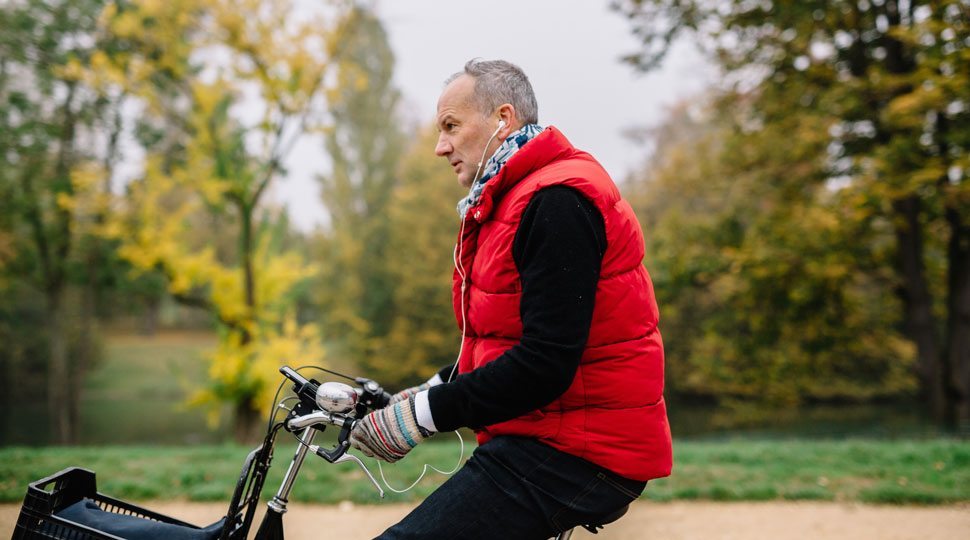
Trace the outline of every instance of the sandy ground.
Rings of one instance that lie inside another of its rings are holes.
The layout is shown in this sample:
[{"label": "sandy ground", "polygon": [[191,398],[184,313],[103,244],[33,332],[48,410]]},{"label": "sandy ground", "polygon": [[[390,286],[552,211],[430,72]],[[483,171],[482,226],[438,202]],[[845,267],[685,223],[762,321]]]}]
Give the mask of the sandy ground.
[{"label": "sandy ground", "polygon": [[[614,540],[653,539],[675,540],[698,539],[790,540],[799,539],[824,540],[909,540],[970,540],[970,505],[938,507],[898,507],[829,503],[730,503],[680,502],[661,504],[637,502],[625,517],[594,536],[582,529],[572,538]],[[358,506],[347,503],[338,506],[292,505],[284,520],[287,540],[338,538],[343,540],[370,539],[407,513],[410,507],[404,505]],[[142,506],[197,524],[214,522],[224,509],[223,504],[210,504],[159,502]],[[16,522],[20,505],[0,505],[0,538],[8,538]]]}]

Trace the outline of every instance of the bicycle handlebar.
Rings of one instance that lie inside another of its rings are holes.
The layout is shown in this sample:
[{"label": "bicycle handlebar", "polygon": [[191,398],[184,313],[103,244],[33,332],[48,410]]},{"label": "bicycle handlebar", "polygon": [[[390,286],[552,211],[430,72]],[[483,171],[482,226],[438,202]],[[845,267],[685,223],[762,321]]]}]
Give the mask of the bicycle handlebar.
[{"label": "bicycle handlebar", "polygon": [[[353,462],[362,469],[383,497],[383,490],[360,459],[346,452],[350,449],[350,434],[357,421],[361,420],[370,410],[384,407],[389,403],[391,395],[383,390],[375,381],[364,378],[348,378],[359,384],[358,388],[335,382],[321,383],[313,379],[308,379],[290,367],[284,366],[278,371],[294,383],[293,390],[299,400],[282,424],[277,424],[266,437],[271,437],[280,426],[299,436],[301,444],[298,446],[278,492],[268,504],[270,510],[278,514],[285,513],[289,493],[302,465],[306,452],[311,452],[331,463]],[[336,445],[328,450],[312,443],[316,433],[324,431],[327,425],[340,427]]]},{"label": "bicycle handlebar", "polygon": [[350,422],[352,428],[356,421],[345,416],[324,411],[318,411],[310,414],[295,417],[288,419],[286,424],[289,431],[298,431],[308,427],[321,424],[328,424],[341,427]]},{"label": "bicycle handlebar", "polygon": [[349,439],[350,433],[357,421],[361,420],[370,410],[382,408],[389,404],[391,395],[373,380],[359,377],[353,379],[360,387],[355,388],[339,383],[320,383],[313,379],[307,379],[292,368],[285,366],[278,371],[294,383],[293,390],[299,399],[299,404],[291,411],[284,424],[288,431],[298,431],[308,428],[323,430],[329,424],[341,428],[336,445],[328,451],[318,447],[314,452],[332,464],[337,462],[350,447]]},{"label": "bicycle handlebar", "polygon": [[[383,390],[380,385],[373,380],[361,377],[352,379],[361,386],[358,392],[360,396],[359,403],[370,409],[378,409],[386,407],[392,398],[391,394]],[[301,400],[305,400],[307,404],[312,406],[316,401],[316,394],[320,385],[317,381],[307,379],[288,366],[282,366],[279,371],[294,383],[294,391]]]}]

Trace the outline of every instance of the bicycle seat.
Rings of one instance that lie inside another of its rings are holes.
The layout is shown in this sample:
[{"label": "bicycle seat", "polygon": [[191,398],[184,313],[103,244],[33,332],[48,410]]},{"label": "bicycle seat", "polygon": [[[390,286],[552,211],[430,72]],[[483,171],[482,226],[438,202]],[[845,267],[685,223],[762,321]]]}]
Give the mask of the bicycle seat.
[{"label": "bicycle seat", "polygon": [[605,516],[596,523],[592,523],[583,525],[583,528],[594,534],[598,534],[598,531],[606,525],[616,521],[626,514],[629,509],[629,505],[625,505],[614,512]]}]

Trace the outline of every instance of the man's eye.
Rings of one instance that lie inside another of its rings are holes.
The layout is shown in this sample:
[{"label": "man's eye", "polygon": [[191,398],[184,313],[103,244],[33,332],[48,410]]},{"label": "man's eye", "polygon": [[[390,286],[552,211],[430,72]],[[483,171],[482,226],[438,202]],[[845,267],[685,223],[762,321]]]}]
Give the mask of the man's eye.
[{"label": "man's eye", "polygon": [[445,125],[445,129],[448,131],[452,131],[456,126],[456,124],[452,123],[446,123]]}]

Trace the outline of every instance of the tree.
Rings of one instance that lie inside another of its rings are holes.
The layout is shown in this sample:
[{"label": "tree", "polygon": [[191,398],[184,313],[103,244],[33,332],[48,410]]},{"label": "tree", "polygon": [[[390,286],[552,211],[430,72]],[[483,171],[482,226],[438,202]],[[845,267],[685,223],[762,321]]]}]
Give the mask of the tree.
[{"label": "tree", "polygon": [[658,143],[649,170],[627,185],[629,199],[642,218],[647,244],[647,258],[661,307],[671,389],[680,394],[712,396],[728,407],[730,422],[757,420],[767,410],[796,406],[808,400],[860,400],[904,394],[913,388],[911,348],[894,330],[895,299],[878,286],[886,278],[878,271],[881,254],[868,251],[866,228],[854,221],[823,183],[825,164],[811,144],[825,145],[817,126],[792,117],[793,122],[750,129],[743,102],[735,96],[706,108],[682,106],[674,110],[667,122],[652,135]]},{"label": "tree", "polygon": [[[917,347],[916,369],[930,412],[951,424],[970,422],[970,189],[966,178],[970,159],[970,61],[968,33],[970,6],[965,0],[900,2],[896,0],[791,2],[622,0],[613,4],[629,18],[644,48],[627,59],[641,70],[656,67],[677,35],[689,30],[740,88],[750,88],[750,116],[745,123],[762,127],[800,121],[811,122],[828,141],[814,152],[828,164],[821,180],[842,188],[845,211],[869,226],[876,243],[888,237],[893,247],[892,268],[903,330]],[[939,238],[946,245],[937,256]],[[883,223],[889,232],[878,234]]]},{"label": "tree", "polygon": [[391,300],[392,307],[388,323],[389,331],[379,343],[380,354],[369,360],[375,369],[381,373],[382,379],[402,387],[425,381],[443,366],[456,361],[460,335],[456,324],[451,297],[451,282],[453,270],[453,255],[459,222],[456,210],[457,201],[467,193],[457,182],[447,162],[433,153],[438,133],[434,126],[427,126],[418,132],[399,168],[399,182],[391,195],[388,215],[390,234],[385,263],[395,286]]},{"label": "tree", "polygon": [[[97,0],[69,1],[22,1],[6,3],[0,10],[0,120],[0,208],[3,244],[6,251],[4,272],[21,282],[9,290],[21,290],[25,282],[42,293],[44,338],[47,343],[47,396],[54,440],[62,444],[77,441],[79,389],[84,369],[96,357],[91,338],[93,317],[88,303],[83,304],[86,313],[71,319],[67,295],[70,283],[86,281],[90,292],[97,284],[80,276],[96,272],[88,256],[95,251],[90,226],[104,210],[102,197],[110,187],[111,168],[117,156],[112,141],[103,142],[100,136],[118,133],[110,121],[117,116],[117,104],[97,94],[78,77],[79,69],[90,62],[97,49],[108,45],[96,35],[97,16],[104,2]],[[26,342],[36,337],[37,328],[29,329],[15,321]],[[71,330],[73,325],[82,325],[80,331]]]},{"label": "tree", "polygon": [[[209,311],[218,322],[220,342],[211,359],[211,385],[194,397],[194,403],[211,405],[214,416],[223,401],[233,404],[237,439],[248,440],[256,436],[260,414],[271,398],[280,363],[322,360],[323,351],[315,325],[298,325],[294,312],[294,290],[316,272],[297,253],[281,251],[272,213],[260,204],[271,181],[286,173],[281,164],[298,137],[324,127],[329,74],[341,43],[348,38],[327,17],[342,18],[340,5],[295,17],[292,2],[257,0],[185,0],[163,3],[147,1],[110,4],[102,16],[107,32],[127,46],[98,56],[87,76],[98,88],[120,87],[144,106],[141,136],[147,155],[144,176],[130,185],[124,214],[110,226],[112,236],[121,240],[120,254],[138,269],[162,271],[176,300]],[[196,231],[201,217],[210,215],[230,225],[238,245],[229,253],[220,253],[211,245],[200,244]],[[243,101],[247,92],[256,93],[255,104]]]},{"label": "tree", "polygon": [[332,128],[325,136],[326,150],[332,161],[331,171],[319,178],[323,200],[329,219],[321,244],[321,259],[325,261],[321,277],[320,301],[325,318],[328,337],[367,372],[375,367],[386,352],[379,349],[379,341],[389,333],[396,284],[392,281],[393,269],[388,265],[389,243],[393,229],[389,218],[391,195],[398,181],[398,168],[405,139],[398,117],[400,94],[393,84],[394,58],[383,26],[371,11],[356,6],[343,22],[341,33],[346,36],[336,74],[338,90],[331,95]]}]

